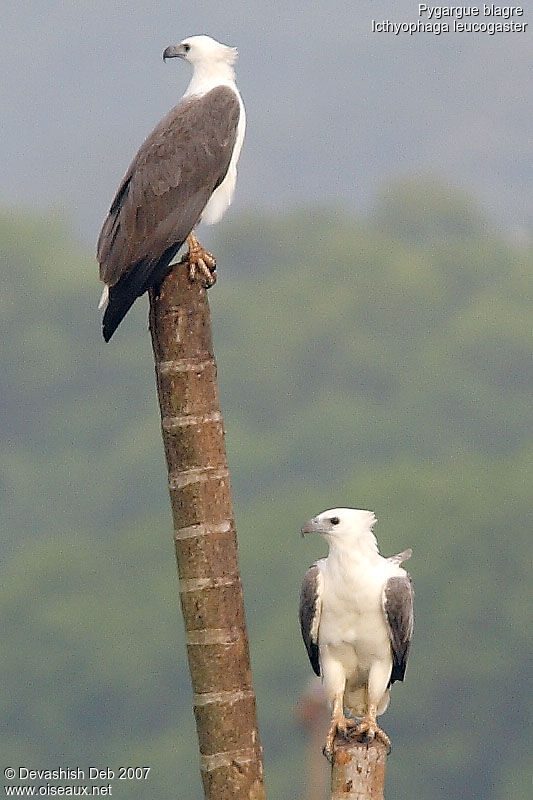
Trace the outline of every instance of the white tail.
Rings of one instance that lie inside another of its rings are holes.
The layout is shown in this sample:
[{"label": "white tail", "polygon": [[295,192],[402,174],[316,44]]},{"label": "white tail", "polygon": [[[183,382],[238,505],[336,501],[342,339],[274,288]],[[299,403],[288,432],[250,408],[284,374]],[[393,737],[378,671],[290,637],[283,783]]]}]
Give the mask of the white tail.
[{"label": "white tail", "polygon": [[105,284],[98,306],[98,310],[100,310],[105,309],[108,303],[109,297],[109,287]]}]

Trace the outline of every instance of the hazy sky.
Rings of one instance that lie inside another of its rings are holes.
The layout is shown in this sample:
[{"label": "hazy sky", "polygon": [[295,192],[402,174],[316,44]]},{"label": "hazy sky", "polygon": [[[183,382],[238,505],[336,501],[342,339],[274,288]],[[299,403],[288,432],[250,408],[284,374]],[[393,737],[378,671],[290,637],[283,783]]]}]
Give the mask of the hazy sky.
[{"label": "hazy sky", "polygon": [[92,2],[22,0],[4,5],[1,24],[0,68],[2,72],[3,150],[2,203],[34,208],[65,208],[78,235],[92,247],[112,196],[135,151],[159,118],[179,99],[189,79],[189,67],[178,60],[162,64],[163,47],[194,33],[207,33],[239,48],[238,80],[248,111],[248,131],[241,161],[235,208],[240,210],[339,200],[351,205],[369,204],[391,176],[433,171],[469,188],[506,226],[533,227],[531,199],[533,186],[531,88],[533,10],[520,19],[530,25],[525,33],[488,34],[446,33],[372,33],[371,21],[417,22],[418,4],[409,0],[356,0],[349,2],[191,2],[100,0]]}]

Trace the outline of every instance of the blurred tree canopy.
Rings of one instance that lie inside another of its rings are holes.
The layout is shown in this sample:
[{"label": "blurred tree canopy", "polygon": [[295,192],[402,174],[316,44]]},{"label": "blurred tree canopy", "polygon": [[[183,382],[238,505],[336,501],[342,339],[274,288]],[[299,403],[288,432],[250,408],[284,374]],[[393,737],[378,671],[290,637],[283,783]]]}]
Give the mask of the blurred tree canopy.
[{"label": "blurred tree canopy", "polygon": [[[405,685],[395,686],[383,724],[395,743],[388,767],[388,788],[397,797],[444,798],[467,795],[492,800],[525,800],[530,788],[526,765],[530,713],[526,655],[531,615],[525,599],[529,574],[532,444],[529,285],[533,262],[532,248],[507,241],[464,194],[427,178],[391,184],[367,218],[354,220],[338,209],[305,208],[283,215],[239,217],[218,230],[219,283],[210,293],[221,392],[235,500],[253,661],[270,797],[286,800],[300,796],[290,767],[304,750],[293,709],[311,674],[295,618],[299,583],[307,564],[325,552],[324,542],[298,538],[300,523],[324,508],[342,504],[373,509],[378,515],[377,537],[385,555],[412,546],[417,609],[415,642]],[[31,766],[152,766],[148,782],[115,788],[118,796],[170,799],[193,800],[200,792],[190,693],[182,633],[145,301],[139,301],[110,345],[104,346],[95,307],[99,295],[93,260],[78,250],[59,216],[37,218],[6,210],[0,215],[0,253],[5,281],[0,306],[3,390],[0,479],[4,569],[0,601],[5,646],[2,655],[2,743],[6,762]]]}]

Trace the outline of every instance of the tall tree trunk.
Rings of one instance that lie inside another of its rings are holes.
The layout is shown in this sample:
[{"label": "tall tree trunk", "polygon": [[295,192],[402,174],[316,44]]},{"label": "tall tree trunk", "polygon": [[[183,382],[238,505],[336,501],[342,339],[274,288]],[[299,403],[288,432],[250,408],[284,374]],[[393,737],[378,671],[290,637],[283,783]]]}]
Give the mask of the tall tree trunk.
[{"label": "tall tree trunk", "polygon": [[190,284],[185,267],[179,266],[165,279],[159,297],[150,292],[150,327],[156,367],[156,380],[161,411],[162,433],[167,461],[182,612],[185,624],[188,658],[194,696],[194,706],[200,753],[200,766],[205,796],[210,800],[264,800],[262,752],[257,727],[255,697],[252,681],[228,469],[225,450],[223,422],[219,406],[216,369],[212,342],[210,316],[205,289],[198,282]]},{"label": "tall tree trunk", "polygon": [[385,745],[375,740],[367,745],[355,739],[343,739],[337,735],[334,745],[334,753],[332,769],[331,792],[331,800],[384,800],[384,788],[386,759],[387,753]]}]

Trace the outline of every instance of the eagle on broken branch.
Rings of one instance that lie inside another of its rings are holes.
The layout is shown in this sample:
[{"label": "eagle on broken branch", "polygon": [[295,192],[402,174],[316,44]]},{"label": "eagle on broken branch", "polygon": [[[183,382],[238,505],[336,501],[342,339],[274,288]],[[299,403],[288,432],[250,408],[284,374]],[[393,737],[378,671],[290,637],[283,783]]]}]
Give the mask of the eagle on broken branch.
[{"label": "eagle on broken branch", "polygon": [[[381,557],[372,528],[377,519],[372,511],[337,508],[323,512],[309,520],[301,529],[302,534],[315,532],[321,534],[329,544],[329,555],[312,565],[305,574],[301,589],[299,613],[302,634],[313,670],[322,678],[326,696],[332,708],[332,718],[323,752],[331,761],[333,754],[333,744],[337,732],[347,736],[351,731],[368,739],[377,738],[390,749],[390,739],[377,723],[377,716],[382,714],[388,706],[391,686],[395,681],[403,681],[413,630],[413,589],[410,575],[399,565],[411,556],[411,549],[387,558]],[[345,716],[345,708],[351,715]]]}]

